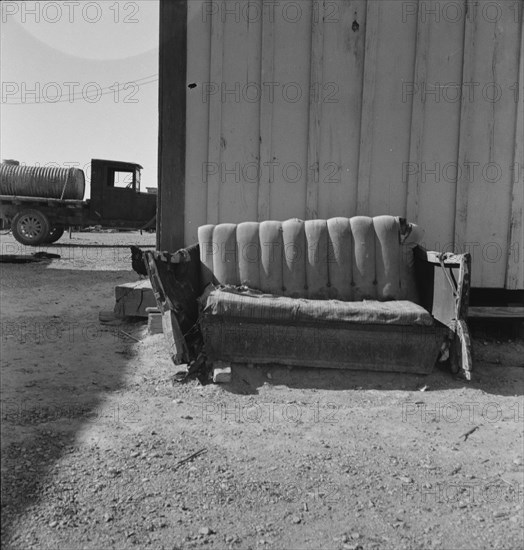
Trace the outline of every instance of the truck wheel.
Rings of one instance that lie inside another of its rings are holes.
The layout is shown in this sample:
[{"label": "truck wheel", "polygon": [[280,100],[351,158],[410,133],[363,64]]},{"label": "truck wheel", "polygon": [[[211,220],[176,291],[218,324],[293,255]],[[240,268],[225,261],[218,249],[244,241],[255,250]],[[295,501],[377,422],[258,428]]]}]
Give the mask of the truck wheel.
[{"label": "truck wheel", "polygon": [[62,236],[64,234],[65,228],[62,226],[52,226],[47,237],[44,242],[47,244],[51,244],[58,241]]},{"label": "truck wheel", "polygon": [[32,246],[36,246],[45,242],[49,235],[50,231],[50,224],[48,219],[41,211],[34,209],[27,209],[15,215],[12,221],[12,233],[16,240],[22,244]]}]

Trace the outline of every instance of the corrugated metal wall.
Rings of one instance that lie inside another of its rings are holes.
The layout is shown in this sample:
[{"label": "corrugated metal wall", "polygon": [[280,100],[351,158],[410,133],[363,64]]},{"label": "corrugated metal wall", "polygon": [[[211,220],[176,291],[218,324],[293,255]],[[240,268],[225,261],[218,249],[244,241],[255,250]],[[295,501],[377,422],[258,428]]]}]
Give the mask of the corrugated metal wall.
[{"label": "corrugated metal wall", "polygon": [[404,216],[426,228],[426,247],[441,250],[471,251],[473,258],[473,287],[524,288],[522,202],[523,174],[523,83],[522,2],[455,0],[310,0],[270,2],[266,0],[192,0],[188,2],[187,131],[185,211],[185,242],[194,242],[199,224],[253,220],[389,214]]}]

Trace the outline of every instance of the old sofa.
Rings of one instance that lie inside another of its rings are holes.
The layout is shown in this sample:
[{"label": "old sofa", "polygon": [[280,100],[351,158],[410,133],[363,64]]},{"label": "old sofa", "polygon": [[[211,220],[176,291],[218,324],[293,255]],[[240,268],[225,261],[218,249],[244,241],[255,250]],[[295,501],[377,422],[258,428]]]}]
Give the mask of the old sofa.
[{"label": "old sofa", "polygon": [[[470,378],[471,365],[466,320],[469,283],[469,256],[427,252],[420,246],[423,230],[394,216],[358,217],[323,220],[290,220],[208,225],[198,228],[198,245],[173,253],[148,253],[146,260],[157,299],[168,320],[167,332],[172,332],[173,357],[178,361],[192,362],[198,345],[203,346],[207,362],[293,365],[420,373],[430,373],[440,355],[443,360],[449,354],[452,369]],[[198,328],[200,341],[190,338]]]}]

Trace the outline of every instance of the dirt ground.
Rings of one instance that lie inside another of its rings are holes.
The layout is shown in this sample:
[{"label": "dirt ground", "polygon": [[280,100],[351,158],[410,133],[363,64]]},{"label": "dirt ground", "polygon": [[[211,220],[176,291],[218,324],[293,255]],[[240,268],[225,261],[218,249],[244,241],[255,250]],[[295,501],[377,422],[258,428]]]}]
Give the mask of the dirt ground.
[{"label": "dirt ground", "polygon": [[[113,309],[115,285],[139,279],[131,270],[128,250],[113,245],[154,244],[154,235],[79,233],[45,250],[61,254],[62,258],[48,263],[1,264],[2,546],[7,549],[233,548],[324,549],[514,549],[524,547],[524,341],[500,341],[488,338],[474,339],[475,380],[469,383],[437,369],[428,376],[275,367],[261,368],[236,367],[232,385],[176,384],[162,335],[148,336],[145,322],[130,322],[120,326],[100,325],[98,311]],[[4,234],[0,239],[1,254],[34,253]],[[204,451],[193,459],[180,462],[198,451]]]}]

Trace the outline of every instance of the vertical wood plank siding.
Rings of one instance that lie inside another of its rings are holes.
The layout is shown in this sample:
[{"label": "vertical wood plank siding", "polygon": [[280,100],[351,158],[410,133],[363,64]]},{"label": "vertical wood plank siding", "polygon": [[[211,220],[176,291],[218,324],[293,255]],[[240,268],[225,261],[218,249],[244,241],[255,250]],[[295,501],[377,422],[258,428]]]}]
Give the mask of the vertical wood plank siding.
[{"label": "vertical wood plank siding", "polygon": [[376,85],[378,54],[378,32],[380,20],[380,13],[381,3],[367,0],[367,10],[365,36],[365,47],[362,90],[362,102],[360,148],[359,153],[359,168],[357,184],[357,205],[356,214],[363,215],[370,211],[370,193],[373,157],[373,138],[375,134],[374,127],[376,116],[375,112],[377,89]]},{"label": "vertical wood plank siding", "polygon": [[523,217],[524,211],[523,207],[524,197],[524,73],[524,9],[520,11],[520,41],[519,64],[518,92],[517,97],[518,103],[514,153],[513,174],[513,185],[511,205],[509,236],[509,249],[506,279],[506,289],[524,289],[524,222]]},{"label": "vertical wood plank siding", "polygon": [[[210,78],[211,24],[212,14],[205,11],[206,0],[191,0],[186,3],[188,7],[187,40],[187,84],[192,87],[187,89],[187,101],[186,124],[188,129],[186,139],[186,152],[185,203],[178,209],[173,208],[174,214],[184,220],[184,231],[186,243],[188,235],[195,235],[201,220],[207,220],[207,174],[211,171],[207,164],[209,156],[209,142],[208,138],[209,124],[209,112],[208,103],[210,96],[209,82]],[[173,56],[179,53],[173,52]]]},{"label": "vertical wood plank siding", "polygon": [[205,181],[207,185],[207,223],[215,224],[219,222],[222,155],[224,144],[222,118],[223,108],[222,93],[224,54],[224,21],[222,14],[226,8],[227,0],[219,0],[214,4],[219,9],[211,15],[211,39],[209,79],[207,83],[206,99],[209,110],[208,149],[208,156],[205,171]]},{"label": "vertical wood plank siding", "polygon": [[[311,25],[312,33],[309,99],[308,153],[307,162],[308,168],[306,182],[307,187],[306,210],[306,218],[315,219],[319,217],[318,211],[319,199],[321,125],[323,110],[320,83],[324,83],[324,31],[325,25],[324,18],[318,17],[316,10],[311,10],[312,18]],[[324,13],[326,6],[325,0],[320,0],[316,5],[321,13]]]},{"label": "vertical wood plank siding", "polygon": [[[406,216],[426,229],[426,247],[445,251],[472,252],[472,286],[511,289],[524,288],[522,244],[523,146],[523,72],[522,3],[502,0],[311,0],[268,2],[261,0],[192,0],[187,2],[187,82],[197,86],[187,87],[185,178],[179,178],[181,197],[161,192],[160,223],[178,235],[172,242],[194,243],[199,224],[274,219],[390,214]],[[183,200],[183,214],[177,222],[165,221],[169,201]],[[174,163],[164,141],[161,146],[164,171]],[[164,118],[174,114],[166,108],[167,94],[161,102]],[[169,11],[170,0],[162,0],[163,12]]]},{"label": "vertical wood plank siding", "polygon": [[[407,218],[423,225],[426,233],[426,246],[433,249],[448,250],[453,248],[453,235],[455,219],[456,175],[457,171],[462,72],[463,64],[462,57],[464,38],[464,17],[456,21],[451,17],[458,4],[453,0],[439,3],[442,13],[450,13],[448,18],[425,17],[419,5],[415,69],[413,84],[414,97],[411,126],[410,159],[403,167],[403,179],[408,181],[407,206]],[[405,92],[409,93],[409,88],[405,86]]]},{"label": "vertical wood plank siding", "polygon": [[273,120],[273,107],[274,103],[270,94],[265,93],[264,82],[274,82],[275,68],[275,25],[274,18],[265,17],[261,16],[262,36],[261,48],[263,53],[261,57],[260,100],[260,128],[259,151],[259,171],[257,205],[257,221],[262,221],[270,219],[271,188],[274,182],[274,176],[267,168],[273,157],[273,144],[272,140]]},{"label": "vertical wood plank siding", "polygon": [[186,83],[187,61],[187,2],[183,0],[175,0],[161,3],[161,11],[159,35],[159,110],[161,114],[159,118],[158,169],[157,228],[157,247],[163,250],[176,250],[184,245],[184,216],[175,214],[183,209],[186,186],[185,178],[186,170]]}]

